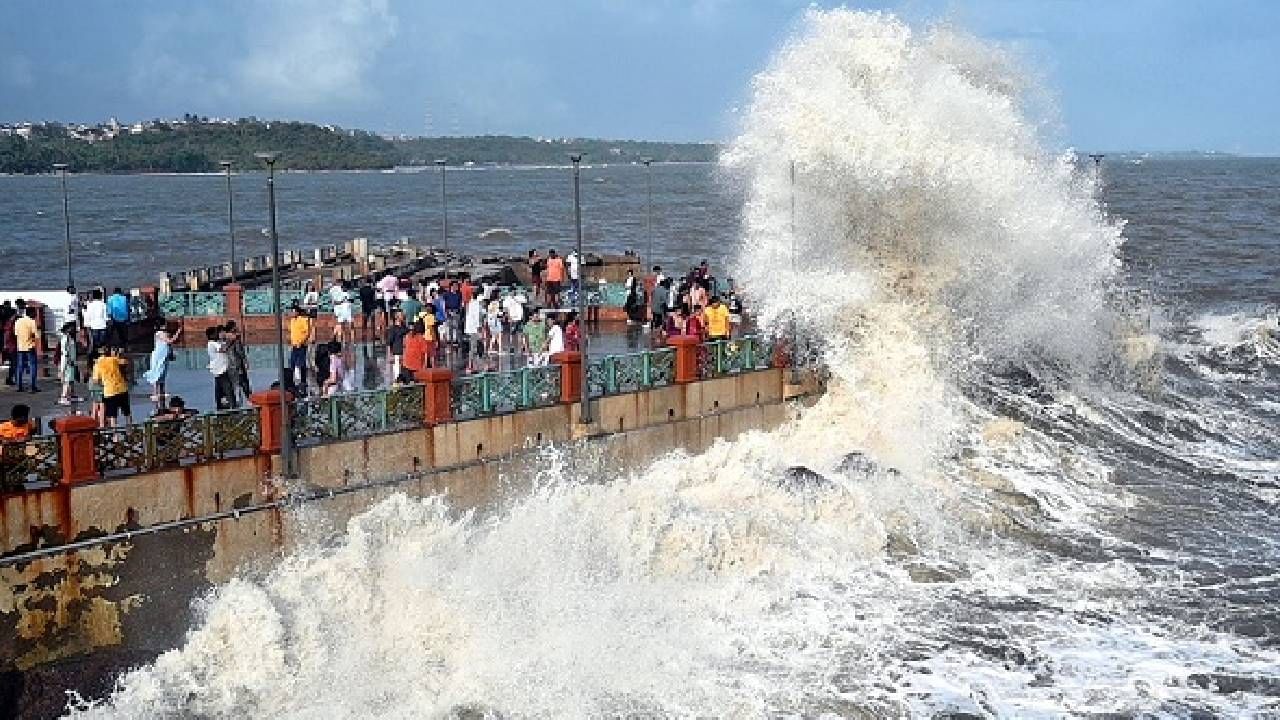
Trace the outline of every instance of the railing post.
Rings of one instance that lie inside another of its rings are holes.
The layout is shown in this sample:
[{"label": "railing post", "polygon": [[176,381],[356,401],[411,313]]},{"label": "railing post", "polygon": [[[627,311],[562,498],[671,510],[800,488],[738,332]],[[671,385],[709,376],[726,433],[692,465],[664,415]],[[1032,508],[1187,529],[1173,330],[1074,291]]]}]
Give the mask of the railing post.
[{"label": "railing post", "polygon": [[617,377],[617,358],[612,355],[608,355],[603,359],[605,380],[605,395],[612,395],[617,394],[618,390]]},{"label": "railing post", "polygon": [[62,473],[61,484],[69,485],[96,479],[98,475],[95,452],[95,432],[98,425],[93,418],[85,416],[68,416],[54,420],[54,427],[58,437]]},{"label": "railing post", "polygon": [[451,392],[453,375],[452,371],[446,368],[429,368],[417,371],[414,376],[419,382],[424,383],[424,423],[429,426],[449,422],[452,418]]},{"label": "railing post", "polygon": [[681,384],[693,382],[698,380],[698,371],[697,354],[701,343],[698,337],[685,335],[679,335],[668,338],[668,344],[675,348],[676,353],[675,362],[675,382]]},{"label": "railing post", "polygon": [[250,402],[259,409],[260,452],[266,454],[277,454],[281,452],[282,434],[281,436],[282,413],[286,411],[286,407],[283,401],[292,401],[292,396],[278,389],[269,389],[253,393],[250,397]]},{"label": "railing post", "polygon": [[581,367],[583,360],[581,352],[577,351],[564,351],[551,356],[551,361],[559,365],[561,369],[561,402],[568,404],[579,402],[582,394],[581,381]]},{"label": "railing post", "polygon": [[745,336],[741,339],[743,356],[742,367],[742,371],[750,371],[755,369],[755,341],[753,336]]},{"label": "railing post", "polygon": [[532,396],[530,379],[531,369],[526,367],[519,371],[520,375],[521,389],[521,399],[519,407],[524,408],[532,407]]},{"label": "railing post", "polygon": [[224,311],[224,315],[235,320],[242,335],[245,333],[243,313],[243,287],[237,283],[228,283],[224,288],[225,302]]},{"label": "railing post", "polygon": [[652,351],[644,351],[642,354],[642,373],[641,378],[642,387],[652,387],[653,383]]}]

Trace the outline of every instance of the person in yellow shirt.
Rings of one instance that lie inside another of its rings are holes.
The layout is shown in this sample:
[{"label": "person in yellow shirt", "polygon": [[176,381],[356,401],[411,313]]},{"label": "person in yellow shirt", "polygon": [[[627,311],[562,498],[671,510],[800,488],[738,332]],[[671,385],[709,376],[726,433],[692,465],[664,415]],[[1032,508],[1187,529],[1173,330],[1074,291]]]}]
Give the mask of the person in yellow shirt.
[{"label": "person in yellow shirt", "polygon": [[117,415],[122,415],[126,424],[132,424],[133,420],[131,411],[128,382],[123,373],[129,362],[123,356],[123,349],[117,346],[111,348],[94,363],[90,382],[99,382],[102,386],[104,414],[106,423],[110,426],[117,426]]},{"label": "person in yellow shirt", "polygon": [[308,347],[314,339],[314,326],[312,320],[299,304],[295,303],[292,309],[292,315],[288,323],[289,340],[291,348],[289,358],[290,375],[296,375],[297,388],[298,394],[305,394],[307,386],[308,360]]},{"label": "person in yellow shirt", "polygon": [[731,333],[730,315],[729,310],[722,302],[719,296],[715,296],[708,307],[704,309],[703,314],[704,322],[710,341],[723,340],[728,340]]},{"label": "person in yellow shirt", "polygon": [[39,350],[39,329],[36,319],[38,310],[34,307],[27,307],[24,314],[17,319],[14,324],[14,332],[16,337],[17,359],[16,385],[19,392],[23,391],[23,380],[29,369],[30,375],[30,392],[34,393],[39,391],[37,384],[37,366]]}]

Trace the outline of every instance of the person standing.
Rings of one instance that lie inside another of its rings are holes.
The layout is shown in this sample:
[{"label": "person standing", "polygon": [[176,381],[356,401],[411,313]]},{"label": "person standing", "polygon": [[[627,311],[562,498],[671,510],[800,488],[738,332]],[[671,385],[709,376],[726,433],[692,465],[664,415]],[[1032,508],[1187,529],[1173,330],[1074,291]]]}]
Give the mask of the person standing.
[{"label": "person standing", "polygon": [[231,383],[234,389],[238,389],[241,396],[239,400],[243,403],[248,403],[252,392],[250,381],[246,347],[243,338],[234,321],[229,321],[224,327],[222,335],[229,361],[230,367],[229,371]]},{"label": "person standing", "polygon": [[107,339],[109,320],[108,310],[101,289],[94,289],[84,311],[84,324],[89,333],[90,349],[102,351],[107,343]]},{"label": "person standing", "polygon": [[298,394],[305,395],[307,390],[308,368],[308,347],[314,340],[314,325],[310,317],[305,313],[300,305],[296,303],[292,306],[288,329],[290,346],[289,365],[291,373],[294,377]]},{"label": "person standing", "polygon": [[547,333],[546,318],[545,313],[539,312],[532,321],[525,324],[523,332],[524,351],[528,356],[528,365],[537,367],[545,366],[547,362]]},{"label": "person standing", "polygon": [[540,256],[536,249],[530,249],[528,255],[528,264],[532,286],[535,298],[540,302],[544,301],[543,287],[545,268],[546,263]]},{"label": "person standing", "polygon": [[393,313],[392,325],[387,332],[386,342],[390,365],[389,377],[394,379],[399,376],[403,361],[405,339],[409,333],[409,329],[406,324],[404,314],[398,310]]},{"label": "person standing", "polygon": [[669,298],[671,290],[668,278],[664,278],[655,285],[650,302],[650,326],[653,333],[661,334],[665,324],[665,316],[668,310]]},{"label": "person standing", "polygon": [[[322,392],[327,398],[342,391],[344,382],[347,372],[342,352],[343,346],[341,342],[335,340],[328,343],[329,365],[328,375],[323,381]],[[401,320],[404,315],[400,315]]]},{"label": "person standing", "polygon": [[730,339],[731,327],[729,318],[730,314],[728,307],[723,304],[719,296],[715,296],[711,300],[710,304],[703,312],[703,320],[709,341],[720,341]]},{"label": "person standing", "polygon": [[404,297],[400,303],[400,308],[405,316],[406,324],[411,327],[420,320],[423,306],[417,296],[417,291],[411,287],[406,292]]},{"label": "person standing", "polygon": [[25,300],[18,299],[13,308],[7,311],[3,324],[3,356],[9,366],[5,383],[9,386],[15,385],[18,367],[18,351],[15,327],[18,320],[25,315]]},{"label": "person standing", "polygon": [[111,328],[114,335],[114,344],[123,348],[128,346],[129,340],[129,329],[130,315],[129,300],[120,287],[116,287],[106,302]]},{"label": "person standing", "polygon": [[123,357],[123,349],[117,346],[107,348],[106,353],[98,358],[94,365],[90,382],[96,381],[101,384],[103,397],[102,405],[103,411],[102,423],[111,426],[117,426],[117,416],[123,416],[126,425],[133,422],[129,398],[129,387],[123,371],[129,362]]},{"label": "person standing", "polygon": [[377,287],[379,298],[379,329],[383,330],[392,324],[392,313],[398,301],[399,280],[394,273],[388,270],[378,282]]},{"label": "person standing", "polygon": [[366,337],[372,325],[376,329],[375,314],[378,308],[376,290],[368,278],[363,278],[358,289],[358,296],[361,304],[362,322],[362,337]]},{"label": "person standing", "polygon": [[548,358],[565,351],[565,336],[564,331],[558,322],[548,318],[546,331],[547,343],[546,345]]},{"label": "person standing", "polygon": [[69,322],[74,324],[78,332],[82,325],[81,320],[82,303],[73,284],[66,287],[66,297],[63,302],[64,312],[63,323]]},{"label": "person standing", "polygon": [[335,318],[335,326],[333,332],[333,338],[343,343],[353,341],[353,306],[351,294],[347,282],[343,280],[336,280],[329,290],[329,294]]},{"label": "person standing", "polygon": [[37,369],[39,349],[39,328],[36,319],[38,313],[36,307],[26,307],[23,315],[14,321],[14,331],[17,354],[17,362],[16,385],[19,392],[23,391],[23,380],[28,371],[30,375],[30,392],[35,393],[39,391],[37,384]]},{"label": "person standing", "polygon": [[[404,341],[402,369],[414,375],[432,365],[432,344],[426,334],[423,322],[419,321],[410,325],[410,330]],[[392,377],[399,377],[398,374]]]},{"label": "person standing", "polygon": [[78,366],[77,327],[75,321],[67,321],[61,326],[59,356],[59,373],[62,384],[62,391],[58,403],[62,405],[70,405],[82,399],[73,394],[74,386],[78,378]]},{"label": "person standing", "polygon": [[569,284],[571,291],[570,300],[574,305],[578,304],[579,295],[582,291],[582,287],[581,268],[582,262],[576,250],[570,252],[566,259],[567,274],[569,279]]},{"label": "person standing", "polygon": [[467,365],[467,372],[475,372],[484,350],[481,334],[483,326],[484,310],[483,299],[477,295],[472,297],[466,308],[463,332],[466,339]]},{"label": "person standing", "polygon": [[554,249],[549,251],[545,273],[545,289],[548,306],[559,307],[561,303],[561,294],[566,275],[566,267],[563,259],[559,257]]},{"label": "person standing", "polygon": [[206,330],[208,362],[208,369],[214,379],[214,389],[215,409],[220,410],[230,409],[236,406],[234,389],[230,375],[230,362],[222,336],[222,327],[214,326]]},{"label": "person standing", "polygon": [[182,329],[181,328],[171,337],[165,329],[158,330],[154,336],[154,346],[150,356],[149,368],[143,375],[144,379],[154,387],[150,399],[155,403],[157,411],[161,410],[165,407],[166,395],[166,383],[169,364],[174,360],[174,351],[172,346],[181,336]]}]

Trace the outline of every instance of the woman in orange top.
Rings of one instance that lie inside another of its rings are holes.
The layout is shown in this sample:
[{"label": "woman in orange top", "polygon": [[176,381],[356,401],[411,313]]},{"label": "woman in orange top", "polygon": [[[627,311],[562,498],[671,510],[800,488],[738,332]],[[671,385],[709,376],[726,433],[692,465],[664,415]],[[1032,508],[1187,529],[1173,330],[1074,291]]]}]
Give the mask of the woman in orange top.
[{"label": "woman in orange top", "polygon": [[421,321],[412,325],[409,335],[404,338],[402,362],[403,368],[413,373],[427,369],[431,352],[431,344],[424,333],[425,329]]}]

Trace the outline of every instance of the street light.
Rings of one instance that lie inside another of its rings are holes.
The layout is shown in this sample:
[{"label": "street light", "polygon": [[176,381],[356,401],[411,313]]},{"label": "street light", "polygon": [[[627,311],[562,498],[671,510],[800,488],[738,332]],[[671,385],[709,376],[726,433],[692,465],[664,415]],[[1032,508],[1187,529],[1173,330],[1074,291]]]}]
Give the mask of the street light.
[{"label": "street light", "polygon": [[230,257],[230,283],[234,284],[236,280],[236,261],[232,182],[232,162],[224,160],[219,163],[226,175],[227,205]]},{"label": "street light", "polygon": [[433,162],[440,167],[441,191],[442,223],[441,233],[443,250],[448,253],[448,221],[447,208],[446,175],[447,159],[443,158],[439,158]]},{"label": "street light", "polygon": [[642,157],[641,162],[646,166],[647,198],[646,225],[647,241],[647,252],[646,259],[650,266],[654,266],[653,251],[652,216],[652,180],[651,169],[652,157]]},{"label": "street light", "polygon": [[72,272],[72,259],[69,216],[69,205],[67,185],[67,173],[68,165],[64,163],[54,163],[53,169],[61,174],[61,184],[63,199],[64,221],[64,228],[65,232],[64,241],[66,260],[67,288],[74,286]]},{"label": "street light", "polygon": [[[796,198],[795,192],[796,176],[796,164],[793,159],[790,164],[790,217],[791,261],[793,276],[793,284],[798,282],[796,266],[798,256],[795,218]],[[798,384],[800,380],[798,366],[800,347],[800,331],[798,315],[798,310],[793,310],[792,329],[793,333],[792,344],[792,356],[790,364],[790,374],[792,384]],[[793,299],[793,303],[799,300]]]},{"label": "street light", "polygon": [[591,413],[589,401],[588,370],[589,366],[588,351],[587,295],[586,286],[585,256],[583,252],[583,240],[580,195],[580,165],[584,153],[578,152],[569,154],[573,167],[574,212],[575,217],[576,249],[579,270],[578,297],[581,364],[581,404],[580,423],[587,424],[591,422]]},{"label": "street light", "polygon": [[276,152],[257,152],[254,156],[266,164],[268,171],[267,179],[270,220],[270,232],[272,247],[272,284],[276,340],[278,381],[281,405],[281,459],[283,475],[287,478],[294,477],[293,446],[290,424],[290,411],[286,391],[287,387],[284,354],[284,338],[279,264],[280,254],[276,218],[276,207],[274,187],[274,166],[280,154]]}]

